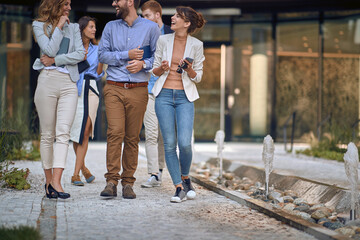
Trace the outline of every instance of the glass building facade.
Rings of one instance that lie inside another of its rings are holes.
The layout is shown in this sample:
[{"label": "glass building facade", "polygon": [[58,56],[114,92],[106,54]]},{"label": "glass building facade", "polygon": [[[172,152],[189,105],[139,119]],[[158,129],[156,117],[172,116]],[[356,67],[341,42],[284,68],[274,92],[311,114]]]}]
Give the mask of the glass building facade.
[{"label": "glass building facade", "polygon": [[[326,119],[345,129],[351,129],[352,125],[359,119],[359,92],[360,10],[335,12],[305,12],[270,14],[253,14],[217,19],[208,18],[208,23],[203,31],[197,35],[207,46],[206,51],[205,74],[202,82],[199,86],[201,97],[196,103],[196,111],[195,132],[199,139],[210,139],[220,127],[219,123],[220,115],[220,47],[213,43],[226,44],[226,78],[225,125],[226,139],[234,141],[239,140],[250,141],[263,138],[267,133],[277,137],[277,140],[282,140],[284,123],[296,112],[295,125],[295,138],[300,140],[311,132],[316,135],[328,125]],[[287,133],[290,133],[291,123]]]},{"label": "glass building facade", "polygon": [[31,67],[32,63],[31,58],[33,41],[32,38],[32,31],[31,27],[32,9],[25,6],[5,5],[0,5],[0,97],[1,101],[0,110],[0,119],[7,118],[19,121],[30,122],[31,111],[33,104],[31,100],[33,92],[31,88]]},{"label": "glass building facade", "polygon": [[[266,13],[245,13],[240,15],[212,14],[204,13],[207,23],[203,30],[195,35],[204,42],[205,52],[204,73],[202,82],[198,84],[200,99],[195,102],[195,139],[199,141],[213,141],[216,132],[220,127],[221,117],[225,120],[224,130],[228,141],[254,141],[270,134],[278,141],[282,141],[283,127],[291,115],[296,112],[294,137],[300,141],[309,133],[317,134],[319,129],[323,131],[327,124],[326,118],[348,129],[360,118],[360,75],[360,9],[348,11],[325,11]],[[31,30],[31,22],[34,15],[33,9],[23,6],[0,5],[0,81],[1,115],[10,118],[20,117],[29,123],[29,128],[37,129],[37,124],[33,98],[36,86],[37,75],[30,66],[40,52],[33,40]],[[100,33],[106,23],[103,19],[110,20],[114,13],[85,12],[72,9],[74,21],[85,14],[98,18],[98,32]],[[106,120],[103,105],[99,109],[96,140],[106,140]],[[225,76],[225,86],[224,116],[221,116],[221,98],[220,80],[222,72]],[[165,23],[169,23],[170,15],[164,14]],[[325,123],[319,128],[321,122]]]}]

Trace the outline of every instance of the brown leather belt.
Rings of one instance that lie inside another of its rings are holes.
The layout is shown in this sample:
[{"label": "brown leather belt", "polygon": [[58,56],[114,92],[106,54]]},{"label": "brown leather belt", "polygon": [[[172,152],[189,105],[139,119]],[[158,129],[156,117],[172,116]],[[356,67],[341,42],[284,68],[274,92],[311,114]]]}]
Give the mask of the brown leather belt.
[{"label": "brown leather belt", "polygon": [[107,79],[107,84],[109,84],[114,85],[122,87],[126,89],[129,89],[137,87],[146,87],[148,86],[148,82],[131,83],[127,82],[119,82],[108,80]]}]

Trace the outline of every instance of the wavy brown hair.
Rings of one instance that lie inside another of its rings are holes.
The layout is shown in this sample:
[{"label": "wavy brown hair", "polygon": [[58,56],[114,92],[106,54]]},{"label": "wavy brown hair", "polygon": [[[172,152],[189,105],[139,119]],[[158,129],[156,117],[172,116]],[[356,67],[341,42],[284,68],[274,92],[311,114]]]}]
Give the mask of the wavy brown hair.
[{"label": "wavy brown hair", "polygon": [[44,22],[44,30],[45,34],[49,37],[47,30],[47,28],[50,24],[52,27],[51,34],[53,33],[58,23],[60,18],[62,15],[62,9],[65,4],[67,0],[42,0],[39,7],[38,12],[38,16],[35,20],[40,22]]},{"label": "wavy brown hair", "polygon": [[177,8],[176,6],[176,11],[184,21],[189,22],[190,22],[190,25],[187,31],[189,35],[190,34],[191,34],[197,31],[198,31],[205,25],[206,21],[201,13],[195,11],[193,8],[184,6],[178,6]]},{"label": "wavy brown hair", "polygon": [[[89,16],[84,16],[80,18],[79,21],[78,21],[81,34],[81,36],[83,36],[83,32],[86,27],[88,26],[89,22],[91,22],[91,21],[95,23],[96,26],[96,19]],[[93,45],[97,45],[97,42],[95,38],[93,39],[90,40],[90,41]]]}]

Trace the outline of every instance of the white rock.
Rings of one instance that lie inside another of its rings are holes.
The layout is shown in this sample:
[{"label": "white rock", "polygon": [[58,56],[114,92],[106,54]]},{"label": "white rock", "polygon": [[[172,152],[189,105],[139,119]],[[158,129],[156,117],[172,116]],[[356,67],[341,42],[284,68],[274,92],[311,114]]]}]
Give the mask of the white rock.
[{"label": "white rock", "polygon": [[293,203],[297,205],[302,204],[300,203],[308,204],[308,202],[304,199],[300,198],[296,198],[298,199],[295,199]]},{"label": "white rock", "polygon": [[285,196],[283,197],[284,203],[286,201],[290,203],[293,203],[294,201],[294,199],[290,196]]},{"label": "white rock", "polygon": [[287,204],[286,204],[284,208],[282,209],[286,211],[291,211],[297,206],[295,204],[291,203]]},{"label": "white rock", "polygon": [[311,219],[311,215],[308,214],[304,212],[297,212],[297,214],[295,215],[299,216],[304,219],[307,220]]},{"label": "white rock", "polygon": [[325,206],[324,204],[318,204],[314,205],[309,209],[314,211],[317,210],[322,207],[326,207]]},{"label": "white rock", "polygon": [[356,234],[355,230],[351,228],[345,227],[341,228],[339,228],[335,230],[335,231],[347,236],[352,236]]}]

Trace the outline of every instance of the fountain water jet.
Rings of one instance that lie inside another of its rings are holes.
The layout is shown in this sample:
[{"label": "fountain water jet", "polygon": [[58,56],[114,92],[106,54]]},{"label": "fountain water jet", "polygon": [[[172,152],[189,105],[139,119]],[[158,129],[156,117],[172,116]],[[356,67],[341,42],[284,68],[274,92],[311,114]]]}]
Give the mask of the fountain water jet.
[{"label": "fountain water jet", "polygon": [[274,148],[274,145],[272,137],[269,135],[268,135],[264,138],[263,147],[262,160],[263,160],[265,168],[265,174],[266,178],[265,179],[266,197],[268,196],[269,192],[269,176],[273,169]]},{"label": "fountain water jet", "polygon": [[223,130],[218,130],[216,133],[214,141],[217,143],[217,153],[219,161],[219,179],[221,182],[223,170],[223,161],[222,152],[224,148],[224,142],[225,134]]},{"label": "fountain water jet", "polygon": [[358,150],[355,144],[351,142],[348,145],[347,151],[344,155],[343,160],[344,158],[345,171],[349,181],[351,189],[351,203],[350,220],[355,220],[356,218],[356,210],[358,206],[358,165],[359,161]]}]

